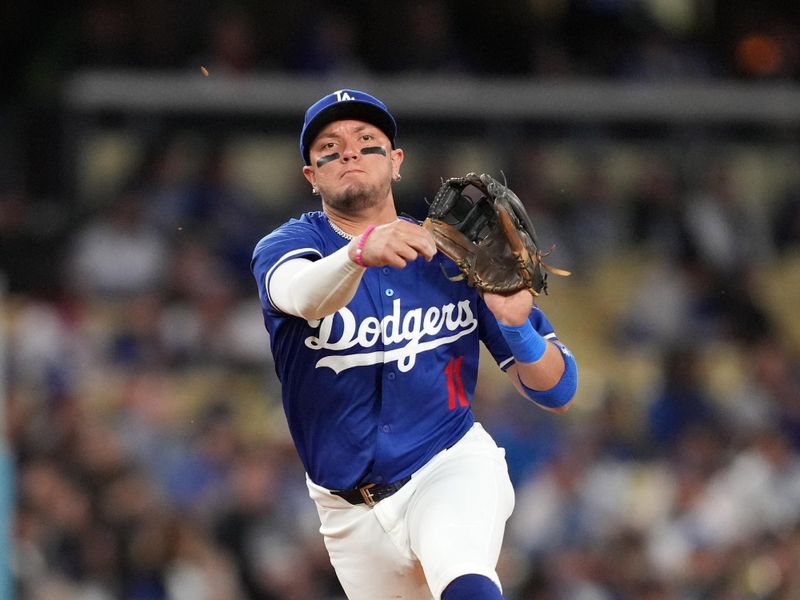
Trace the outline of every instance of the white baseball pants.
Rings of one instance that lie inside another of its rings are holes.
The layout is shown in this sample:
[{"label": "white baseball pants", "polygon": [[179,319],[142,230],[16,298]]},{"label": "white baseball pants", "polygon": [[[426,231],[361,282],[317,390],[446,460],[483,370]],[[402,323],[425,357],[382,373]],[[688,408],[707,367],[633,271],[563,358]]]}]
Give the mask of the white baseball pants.
[{"label": "white baseball pants", "polygon": [[310,496],[315,501],[321,521],[320,528],[333,566],[349,600],[439,600],[443,590],[455,577],[470,573],[484,575],[500,585],[496,570],[506,522],[514,507],[514,496],[503,451],[477,422],[458,443],[436,455],[399,491],[370,508],[365,505],[353,505],[307,479]]}]

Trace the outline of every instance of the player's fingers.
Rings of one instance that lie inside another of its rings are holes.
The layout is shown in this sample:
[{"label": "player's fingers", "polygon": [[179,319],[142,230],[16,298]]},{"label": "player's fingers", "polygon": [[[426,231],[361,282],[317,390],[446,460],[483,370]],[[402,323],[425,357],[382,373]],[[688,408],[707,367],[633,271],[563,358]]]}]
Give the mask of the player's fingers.
[{"label": "player's fingers", "polygon": [[437,247],[434,239],[432,235],[428,230],[423,228],[420,225],[419,229],[421,234],[417,239],[417,244],[414,246],[421,255],[425,257],[426,260],[430,261],[437,252]]},{"label": "player's fingers", "polygon": [[436,247],[435,244],[431,244],[430,240],[420,236],[413,236],[406,239],[405,242],[410,249],[413,249],[416,254],[422,256],[429,261],[431,260],[436,251]]},{"label": "player's fingers", "polygon": [[410,245],[400,245],[396,250],[396,254],[407,262],[415,260],[419,255],[418,251],[414,249],[414,247]]},{"label": "player's fingers", "polygon": [[429,231],[420,225],[398,220],[397,232],[408,245],[415,249],[418,254],[423,256],[426,260],[431,261],[437,250],[436,245],[433,237]]},{"label": "player's fingers", "polygon": [[364,250],[364,256],[369,257],[371,264],[385,264],[401,268],[405,266],[407,262],[415,260],[418,256],[422,256],[427,260],[431,260],[437,251],[435,243],[430,233],[419,225],[399,219],[391,223],[378,227],[369,238]]},{"label": "player's fingers", "polygon": [[384,261],[393,266],[404,267],[406,263],[417,258],[418,253],[405,237],[396,235],[386,239],[381,251]]},{"label": "player's fingers", "polygon": [[370,266],[381,266],[386,265],[401,268],[405,266],[407,260],[402,254],[402,249],[408,246],[402,240],[398,239],[397,235],[393,235],[391,229],[384,226],[376,229],[374,233],[369,236],[363,245],[362,254],[364,263]]},{"label": "player's fingers", "polygon": [[407,265],[407,260],[400,255],[395,253],[390,255],[385,258],[383,264],[394,267],[399,268],[403,268]]}]

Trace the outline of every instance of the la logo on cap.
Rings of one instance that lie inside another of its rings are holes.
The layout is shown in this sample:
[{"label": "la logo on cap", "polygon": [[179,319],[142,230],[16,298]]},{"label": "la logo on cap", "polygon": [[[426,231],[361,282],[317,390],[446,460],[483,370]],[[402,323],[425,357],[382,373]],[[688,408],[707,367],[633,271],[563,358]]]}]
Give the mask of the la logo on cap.
[{"label": "la logo on cap", "polygon": [[335,92],[334,92],[336,96],[337,100],[337,102],[339,102],[347,100],[353,100],[353,96],[352,98],[345,90],[340,90]]}]

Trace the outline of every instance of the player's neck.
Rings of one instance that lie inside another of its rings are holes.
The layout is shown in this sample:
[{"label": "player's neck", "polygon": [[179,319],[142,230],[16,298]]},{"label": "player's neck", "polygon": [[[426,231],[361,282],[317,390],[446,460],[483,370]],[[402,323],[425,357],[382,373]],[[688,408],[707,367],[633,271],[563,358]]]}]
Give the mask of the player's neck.
[{"label": "player's neck", "polygon": [[345,233],[355,236],[361,234],[367,226],[371,224],[380,225],[392,222],[397,219],[397,213],[393,203],[388,203],[381,207],[376,207],[364,210],[354,214],[343,214],[334,210],[327,206],[323,206],[323,210],[330,221]]}]

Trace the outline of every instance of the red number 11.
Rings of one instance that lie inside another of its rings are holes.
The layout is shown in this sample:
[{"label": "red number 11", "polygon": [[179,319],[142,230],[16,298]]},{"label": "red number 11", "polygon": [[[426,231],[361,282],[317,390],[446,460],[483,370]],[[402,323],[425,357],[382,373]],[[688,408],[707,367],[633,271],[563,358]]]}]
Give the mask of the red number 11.
[{"label": "red number 11", "polygon": [[456,396],[458,399],[458,403],[460,407],[465,407],[469,405],[465,393],[461,373],[461,367],[463,360],[463,356],[451,358],[446,367],[445,372],[448,389],[448,410],[455,410],[456,406]]}]

